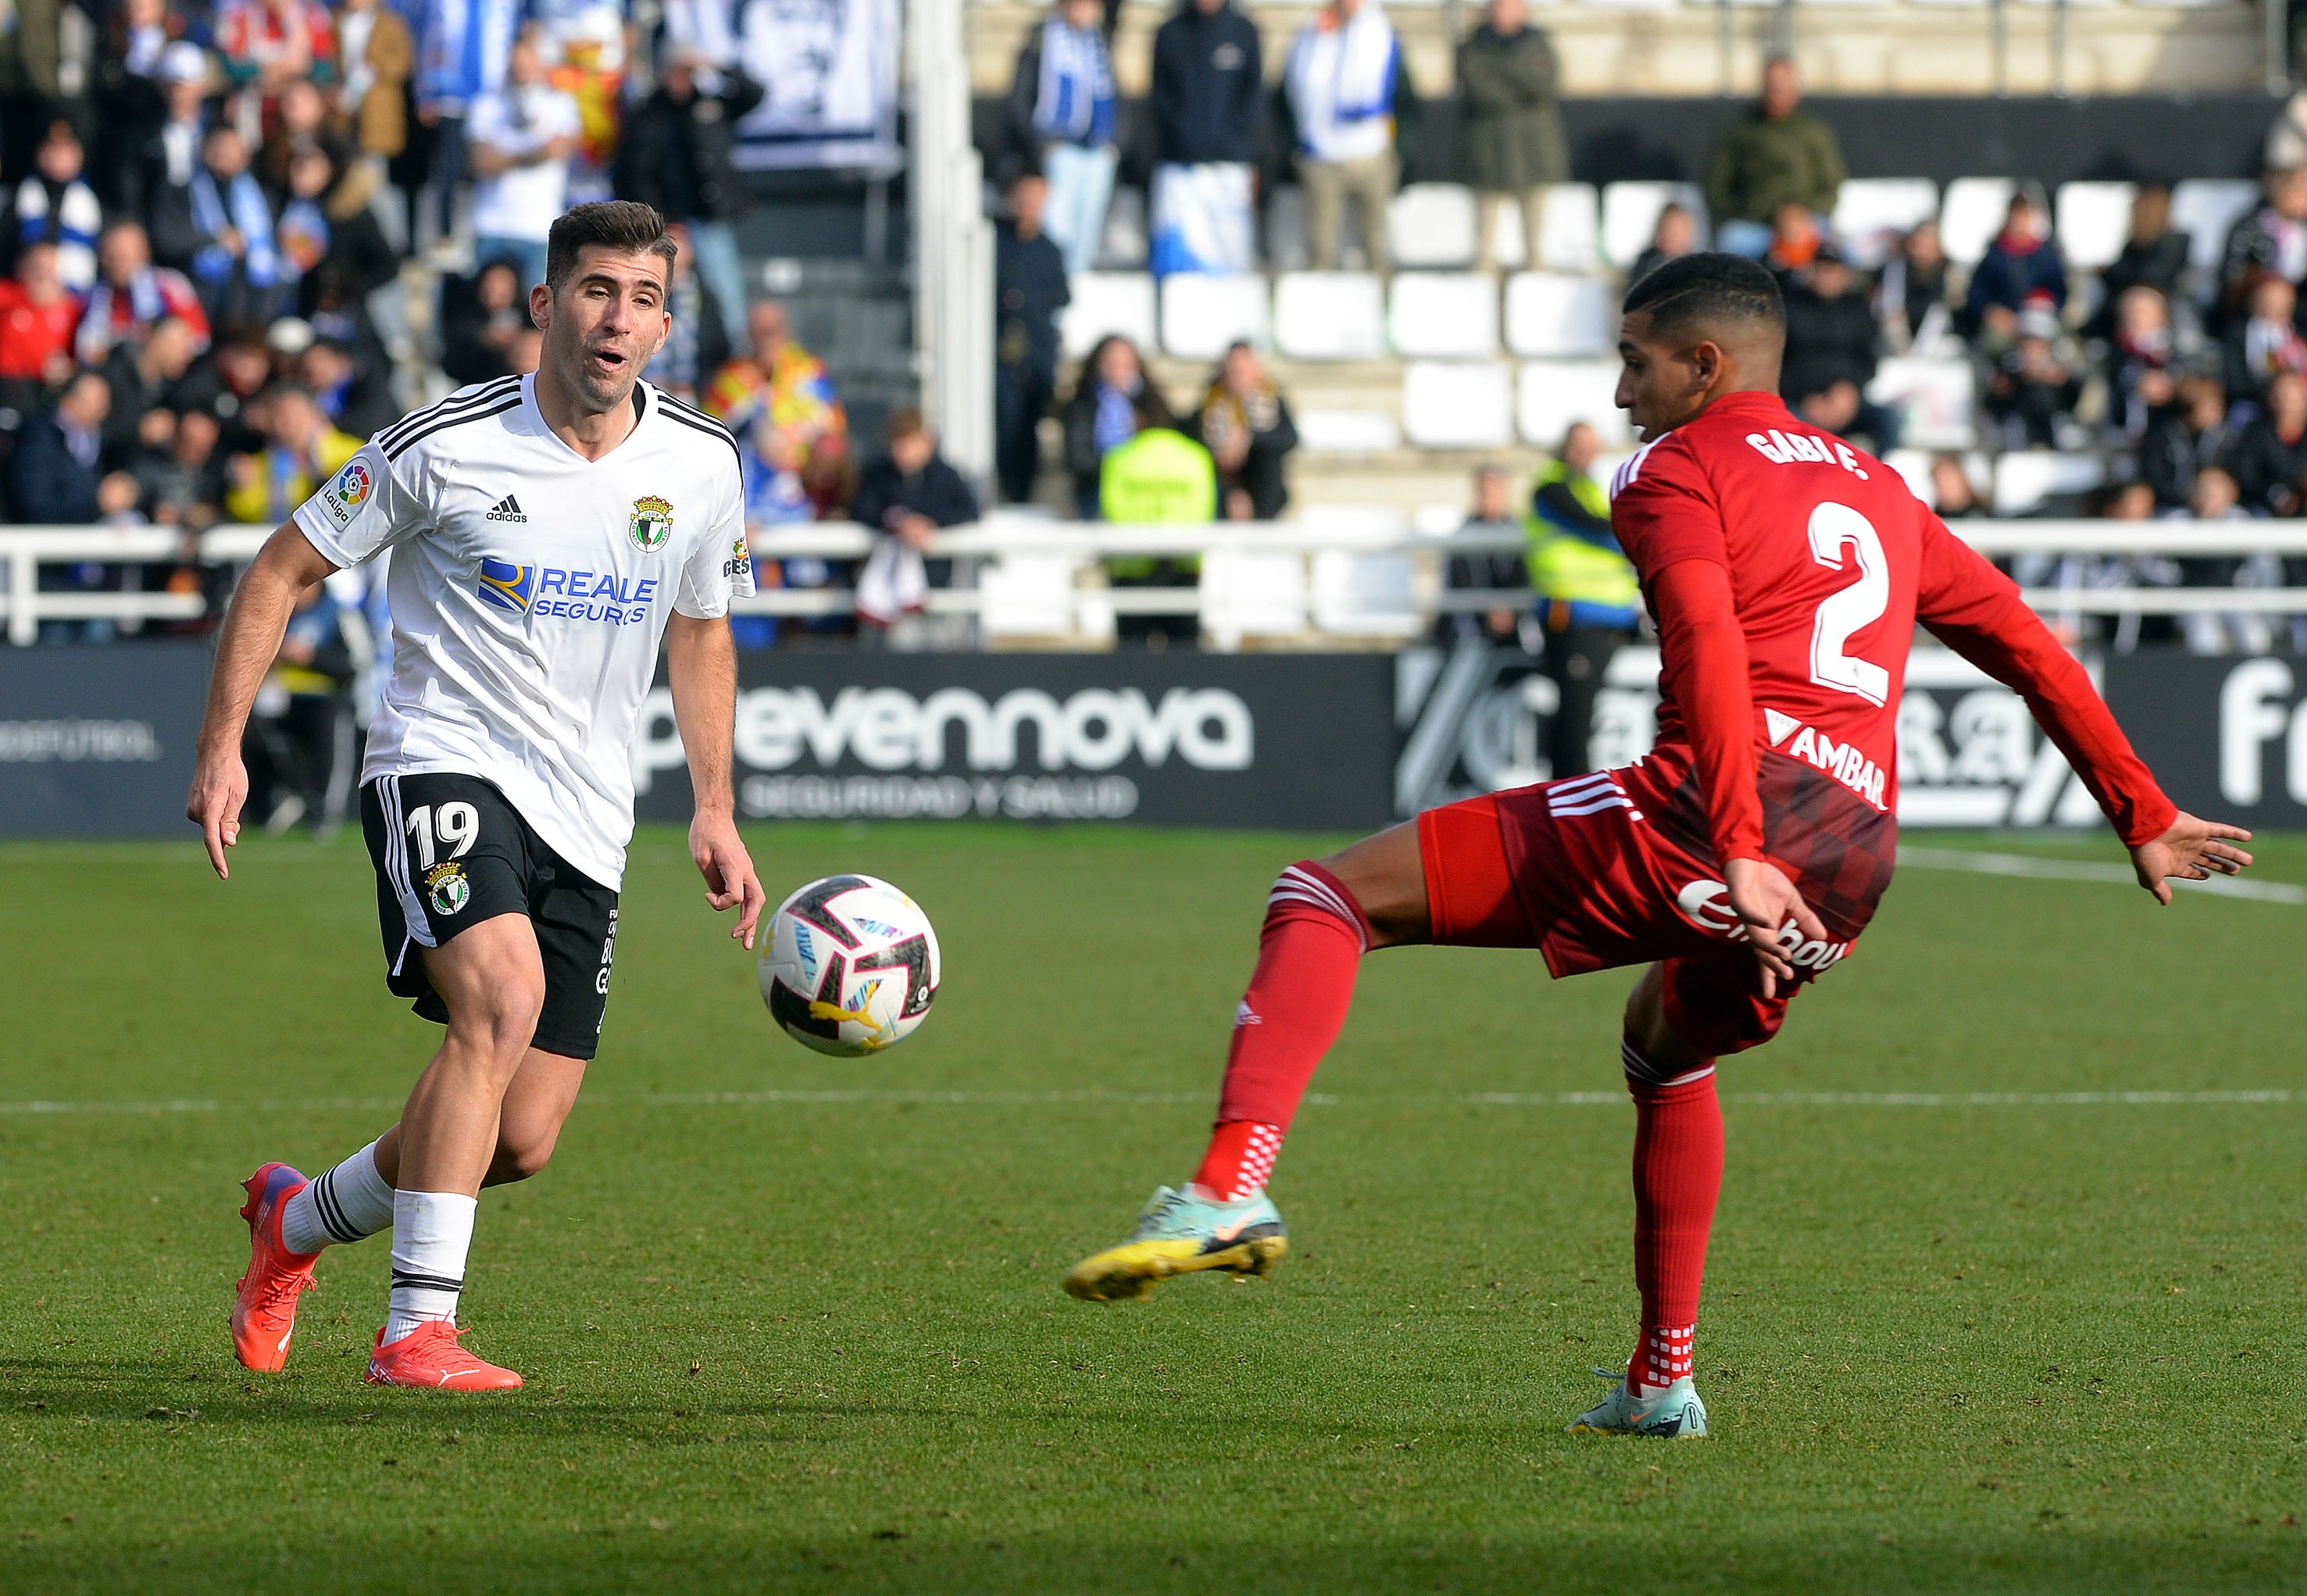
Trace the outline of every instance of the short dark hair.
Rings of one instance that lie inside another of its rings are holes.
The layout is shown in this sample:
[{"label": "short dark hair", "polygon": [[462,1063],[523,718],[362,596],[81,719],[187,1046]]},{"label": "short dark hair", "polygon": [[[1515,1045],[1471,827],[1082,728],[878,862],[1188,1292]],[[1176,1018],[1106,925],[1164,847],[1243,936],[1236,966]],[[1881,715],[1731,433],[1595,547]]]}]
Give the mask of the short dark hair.
[{"label": "short dark hair", "polygon": [[890,411],[885,425],[885,437],[892,444],[925,433],[928,429],[922,414],[916,407],[900,406]]},{"label": "short dark hair", "polygon": [[664,258],[669,280],[678,251],[667,234],[665,220],[654,207],[632,201],[606,201],[577,205],[554,220],[549,232],[545,282],[555,295],[578,266],[580,252],[586,246],[598,246],[623,253],[650,252]]},{"label": "short dark hair", "polygon": [[1711,333],[1730,335],[1763,329],[1782,340],[1786,323],[1784,302],[1775,276],[1760,262],[1742,256],[1717,252],[1697,252],[1659,263],[1628,289],[1623,304],[1624,313],[1648,312],[1653,332],[1668,339]]}]

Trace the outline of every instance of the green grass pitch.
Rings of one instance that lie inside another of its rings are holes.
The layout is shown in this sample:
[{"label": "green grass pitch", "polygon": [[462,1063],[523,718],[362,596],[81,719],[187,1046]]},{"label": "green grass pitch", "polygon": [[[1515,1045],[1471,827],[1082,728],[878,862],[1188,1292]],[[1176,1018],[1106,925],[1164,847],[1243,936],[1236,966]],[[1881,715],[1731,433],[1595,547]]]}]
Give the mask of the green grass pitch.
[{"label": "green grass pitch", "polygon": [[[772,895],[836,869],[886,874],[922,901],[943,935],[946,989],[919,1036],[870,1064],[824,1060],[777,1035],[672,831],[637,842],[604,1051],[550,1171],[484,1201],[466,1304],[476,1346],[532,1381],[506,1398],[372,1391],[357,1382],[384,1292],[384,1241],[328,1255],[285,1376],[252,1377],[231,1360],[224,1319],[244,1250],[236,1181],[268,1157],[316,1170],[386,1125],[435,1035],[382,990],[369,869],[358,843],[251,842],[220,887],[185,845],[12,845],[0,863],[0,1591],[1233,1590],[2231,1591],[2307,1588],[2306,1243],[2302,905],[2189,895],[2163,913],[2132,889],[1908,870],[1857,954],[1798,1003],[1783,1040],[1723,1069],[1730,1156],[1697,1351],[1716,1438],[1667,1445],[1565,1436],[1633,1332],[1627,1110],[1616,1081],[1620,973],[1550,984],[1533,955],[1418,949],[1369,960],[1351,1025],[1285,1149],[1275,1187],[1298,1249],[1271,1282],[1173,1281],[1149,1303],[1092,1309],[1059,1293],[1063,1268],[1124,1231],[1150,1188],[1191,1171],[1269,881],[1318,838],[831,826],[750,835]],[[1973,1101],[2120,1091],[2272,1094],[2255,1101]],[[1938,842],[2119,860],[2112,842]],[[2265,878],[2307,882],[2304,838],[2264,848]]]}]

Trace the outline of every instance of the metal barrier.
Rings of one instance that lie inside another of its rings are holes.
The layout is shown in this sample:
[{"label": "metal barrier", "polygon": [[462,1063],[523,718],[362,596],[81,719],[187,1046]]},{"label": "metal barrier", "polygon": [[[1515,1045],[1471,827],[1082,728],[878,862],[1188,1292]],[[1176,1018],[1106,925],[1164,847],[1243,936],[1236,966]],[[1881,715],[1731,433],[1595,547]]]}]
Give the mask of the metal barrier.
[{"label": "metal barrier", "polygon": [[[928,595],[931,613],[983,615],[1000,604],[999,576],[1036,561],[1043,578],[1042,611],[1069,611],[1072,630],[1087,634],[1119,614],[1199,614],[1223,643],[1228,631],[1262,635],[1264,628],[1224,622],[1225,605],[1258,597],[1257,584],[1289,576],[1286,562],[1179,588],[1114,587],[1105,582],[1102,560],[1135,557],[1299,556],[1299,592],[1314,590],[1308,570],[1319,555],[1409,559],[1408,581],[1389,596],[1400,605],[1364,632],[1349,623],[1310,627],[1338,637],[1406,637],[1438,614],[1521,606],[1532,601],[1528,590],[1447,589],[1442,577],[1449,555],[1514,553],[1525,546],[1519,533],[1462,532],[1428,536],[1376,517],[1364,528],[1282,522],[1178,527],[1075,523],[1008,514],[937,534],[928,553],[961,562],[956,585]],[[186,536],[167,528],[0,527],[0,572],[10,643],[35,642],[41,621],[107,618],[117,621],[193,620],[206,614],[201,595],[112,590],[40,591],[42,565],[167,563],[184,554]],[[2228,558],[2255,555],[2307,556],[2307,522],[2175,520],[2144,522],[2020,520],[1954,522],[1952,530],[1988,556]],[[2068,614],[2307,614],[2307,588],[2097,587],[2079,583],[2023,590],[2037,611]],[[750,540],[755,561],[863,559],[879,535],[854,523],[818,523],[759,531]],[[802,618],[849,614],[855,605],[847,588],[768,589],[735,606],[742,614]],[[254,557],[271,528],[232,526],[197,537],[202,561],[239,564]]]}]

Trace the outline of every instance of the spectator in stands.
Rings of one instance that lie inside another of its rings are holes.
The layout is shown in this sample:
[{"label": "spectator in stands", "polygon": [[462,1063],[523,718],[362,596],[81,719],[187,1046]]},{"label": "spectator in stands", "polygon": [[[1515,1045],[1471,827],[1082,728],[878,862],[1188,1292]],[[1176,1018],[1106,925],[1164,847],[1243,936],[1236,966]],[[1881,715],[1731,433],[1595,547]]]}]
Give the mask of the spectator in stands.
[{"label": "spectator in stands", "polygon": [[699,276],[693,235],[685,224],[673,223],[667,232],[677,248],[665,304],[673,320],[665,341],[643,373],[647,379],[693,405],[713,376],[726,365],[731,352],[722,313],[713,291]]},{"label": "spectator in stands", "polygon": [[14,245],[18,251],[39,242],[52,245],[56,250],[56,271],[64,286],[76,295],[85,295],[96,279],[96,246],[103,216],[95,193],[82,175],[85,151],[71,121],[59,117],[51,122],[35,157],[35,169],[18,184],[13,202]]},{"label": "spectator in stands", "polygon": [[1959,455],[1943,452],[1933,457],[1929,472],[1934,511],[1943,520],[1981,517],[1987,511]]},{"label": "spectator in stands", "polygon": [[167,0],[124,0],[111,8],[95,64],[90,180],[107,216],[140,213],[142,197],[136,182],[135,168],[143,144],[166,119],[166,107],[158,77],[171,38]]},{"label": "spectator in stands", "polygon": [[219,519],[223,486],[221,466],[217,455],[218,424],[206,411],[192,410],[174,418],[166,446],[142,447],[129,469],[138,486],[140,506],[151,523],[203,529]]},{"label": "spectator in stands", "polygon": [[[1170,425],[1150,423],[1102,455],[1099,509],[1104,519],[1119,525],[1188,524],[1211,521],[1217,514],[1217,481],[1214,464],[1206,449]],[[1200,562],[1196,557],[1137,556],[1110,559],[1105,562],[1109,581],[1117,588],[1186,589],[1197,586]],[[1150,648],[1195,647],[1199,634],[1198,609],[1188,601],[1172,613],[1117,616],[1117,637],[1122,643],[1141,643]]]},{"label": "spectator in stands", "polygon": [[1302,26],[1290,49],[1283,80],[1298,139],[1298,171],[1306,193],[1311,262],[1316,270],[1334,270],[1340,264],[1345,210],[1350,198],[1358,203],[1366,255],[1372,270],[1384,274],[1392,269],[1386,215],[1401,174],[1394,145],[1394,107],[1402,64],[1399,42],[1376,0],[1330,0]]},{"label": "spectator in stands", "polygon": [[286,303],[287,272],[278,250],[271,209],[249,167],[245,142],[236,126],[221,124],[210,129],[202,145],[202,163],[189,185],[194,245],[189,271],[212,323],[236,319],[263,323],[282,312]]},{"label": "spectator in stands", "polygon": [[1500,208],[1510,200],[1517,205],[1522,218],[1525,262],[1533,270],[1539,265],[1547,190],[1569,177],[1568,146],[1558,99],[1558,64],[1552,41],[1545,30],[1528,24],[1526,0],[1488,0],[1484,21],[1459,45],[1456,60],[1468,172],[1479,197],[1477,270],[1490,271],[1496,268],[1496,226]]},{"label": "spectator in stands", "polygon": [[205,408],[219,421],[223,447],[227,454],[260,449],[263,442],[252,412],[259,394],[272,375],[272,361],[263,326],[244,323],[227,325],[208,354],[195,363],[172,396],[176,409]]},{"label": "spectator in stands", "polygon": [[147,135],[136,158],[136,202],[131,209],[150,228],[150,251],[170,268],[187,268],[198,246],[193,221],[190,184],[200,166],[200,152],[208,124],[209,58],[196,44],[179,39],[165,51],[159,73],[165,112],[161,124]]},{"label": "spectator in stands", "polygon": [[1626,281],[1629,289],[1663,262],[1694,252],[1696,245],[1695,220],[1686,207],[1671,201],[1661,208],[1653,228],[1652,239],[1637,258]]},{"label": "spectator in stands", "polygon": [[336,113],[352,130],[358,152],[382,162],[402,154],[407,141],[407,82],[415,67],[415,43],[408,21],[399,8],[378,0],[341,0],[337,21],[342,72],[332,95]]},{"label": "spectator in stands", "polygon": [[1546,740],[1552,777],[1582,775],[1593,768],[1590,749],[1594,702],[1617,649],[1633,637],[1643,613],[1637,577],[1610,528],[1608,496],[1591,473],[1599,452],[1599,436],[1590,424],[1573,424],[1552,460],[1541,469],[1533,486],[1526,562],[1546,649],[1543,669],[1557,688],[1557,707]]},{"label": "spectator in stands", "polygon": [[997,474],[1003,496],[1011,502],[1029,502],[1042,464],[1039,425],[1053,400],[1059,343],[1057,313],[1071,300],[1064,262],[1057,245],[1041,230],[1047,182],[1039,173],[1026,172],[1014,179],[1009,189],[1009,217],[998,230],[996,247],[995,444]]},{"label": "spectator in stands", "polygon": [[310,817],[323,832],[340,823],[350,784],[350,769],[339,770],[353,758],[350,695],[356,664],[342,631],[342,611],[324,582],[299,593],[273,665],[259,687],[244,738],[244,750],[250,785],[246,813],[263,816],[267,831],[280,836]]},{"label": "spectator in stands", "polygon": [[811,519],[835,496],[847,467],[847,417],[823,363],[791,339],[784,308],[770,301],[752,305],[748,321],[749,351],[722,366],[700,407],[725,422],[746,445],[749,525]]},{"label": "spectator in stands", "polygon": [[[124,343],[114,350],[101,369],[109,391],[110,409],[105,433],[106,452],[110,460],[123,464],[133,459],[140,439],[148,443],[164,443],[173,431],[173,413],[167,403],[199,354],[193,330],[184,320],[171,317],[160,320],[142,345]],[[152,416],[163,417],[167,425],[156,435],[144,430]]]},{"label": "spectator in stands", "polygon": [[2256,404],[2270,378],[2281,372],[2307,372],[2307,341],[2302,339],[2295,322],[2298,290],[2293,283],[2272,272],[2262,272],[2243,287],[2238,304],[2242,313],[2231,320],[2224,348],[2227,395],[2230,405]]},{"label": "spectator in stands", "polygon": [[1878,286],[1877,301],[1885,335],[1892,349],[1927,354],[1943,338],[1952,321],[1952,308],[1948,298],[1948,266],[1937,221],[1926,219],[1910,230],[1886,262]]},{"label": "spectator in stands", "polygon": [[255,409],[254,423],[265,441],[259,451],[234,456],[227,464],[224,508],[233,521],[272,527],[286,519],[360,448],[361,442],[334,427],[304,390],[282,383],[264,391]]},{"label": "spectator in stands", "polygon": [[[315,150],[304,158],[307,183],[329,184],[320,202],[327,233],[326,254],[304,270],[297,287],[298,312],[319,327],[332,314],[366,328],[366,301],[373,293],[398,278],[400,256],[386,237],[372,204],[384,182],[384,167],[376,161],[355,158],[340,167],[328,152]],[[327,162],[333,183],[318,167]],[[350,337],[350,329],[339,328],[335,335]]]},{"label": "spectator in stands", "polygon": [[544,63],[534,42],[524,38],[513,45],[502,85],[471,100],[463,129],[467,160],[475,177],[471,203],[476,262],[506,260],[515,266],[522,293],[544,280],[548,234],[565,208],[570,159],[581,129],[577,101],[546,83]]},{"label": "spectator in stands", "polygon": [[42,390],[60,385],[73,374],[72,331],[80,316],[80,306],[62,283],[56,245],[38,242],[19,253],[15,278],[0,284],[0,405],[21,411],[34,407]]},{"label": "spectator in stands", "polygon": [[1790,201],[1780,206],[1771,219],[1771,243],[1762,258],[1765,263],[1783,279],[1807,270],[1827,238],[1819,219],[1805,205]]},{"label": "spectator in stands", "polygon": [[2297,514],[2303,506],[2303,485],[2307,485],[2307,376],[2287,369],[2274,375],[2266,386],[2262,410],[2242,430],[2225,463],[2235,480],[2242,505],[2252,514],[2286,516]]},{"label": "spectator in stands", "polygon": [[1248,342],[1238,341],[1230,347],[1203,398],[1193,430],[1212,455],[1218,474],[1221,517],[1236,520],[1278,519],[1290,500],[1283,466],[1299,441],[1288,405]]},{"label": "spectator in stands", "polygon": [[10,465],[10,497],[15,520],[30,524],[84,525],[99,520],[103,426],[109,411],[110,391],[99,373],[83,371],[72,377],[53,407],[30,416],[22,425]]},{"label": "spectator in stands", "polygon": [[197,352],[210,342],[210,322],[189,279],[177,270],[153,265],[145,229],[132,220],[108,226],[99,243],[99,277],[85,304],[75,335],[74,350],[82,365],[101,366],[116,345],[141,343],[161,320],[172,318],[184,322],[193,332]]},{"label": "spectator in stands", "polygon": [[269,102],[291,82],[334,80],[336,61],[335,30],[329,9],[318,0],[218,0],[213,30],[227,82],[235,88],[251,88]]},{"label": "spectator in stands", "polygon": [[1096,519],[1100,512],[1102,468],[1105,456],[1148,426],[1174,427],[1175,420],[1158,388],[1148,380],[1140,354],[1129,339],[1114,333],[1101,339],[1084,364],[1064,415],[1065,463],[1073,479],[1077,515],[1084,520]]},{"label": "spectator in stands", "polygon": [[1780,389],[1788,406],[1810,423],[1844,437],[1863,437],[1877,454],[1897,446],[1898,419],[1893,413],[1865,398],[1876,369],[1877,322],[1854,274],[1836,246],[1822,244],[1815,251],[1809,270],[1792,278],[1785,287],[1786,339]]},{"label": "spectator in stands", "polygon": [[2169,402],[2174,391],[2174,366],[2180,352],[2166,299],[2157,288],[2141,284],[2126,288],[2113,308],[2114,320],[2107,347],[2110,422],[2127,440],[2135,441],[2143,434],[2152,412]]},{"label": "spectator in stands", "polygon": [[2228,423],[2224,389],[2218,378],[2197,373],[2178,382],[2174,400],[2151,420],[2138,451],[2140,476],[2154,492],[2157,502],[2167,512],[2182,510],[2190,502],[2200,470],[2222,459],[2234,434]]},{"label": "spectator in stands", "polygon": [[324,336],[316,339],[296,360],[296,378],[333,425],[346,433],[364,441],[391,425],[403,413],[390,392],[389,366],[364,363],[347,342]]},{"label": "spectator in stands", "polygon": [[349,149],[330,123],[330,107],[320,87],[301,78],[286,85],[279,93],[269,129],[259,144],[253,167],[268,195],[278,204],[285,199],[291,185],[291,168],[299,156],[316,150],[325,152],[335,165],[347,158]]},{"label": "spectator in stands", "polygon": [[[2253,612],[2195,613],[2182,617],[2182,631],[2190,651],[2200,655],[2263,654],[2271,650],[2275,635],[2271,617]],[[2243,557],[2187,560],[2182,562],[2188,586],[2250,588],[2278,587],[2282,584],[2281,562],[2274,556],[2261,553]],[[2185,511],[2199,525],[2248,519],[2235,478],[2220,464],[2206,464],[2197,471]]]},{"label": "spectator in stands", "polygon": [[1033,165],[1048,180],[1047,230],[1072,273],[1091,270],[1100,245],[1119,157],[1115,141],[1116,90],[1098,0],[1057,0],[1038,29],[1030,33],[1017,60],[1009,101],[1016,139],[1034,153]]},{"label": "spectator in stands", "polygon": [[287,189],[281,198],[275,226],[276,245],[285,280],[301,291],[304,277],[314,272],[331,252],[334,229],[325,203],[335,179],[335,167],[330,153],[316,145],[298,150],[289,159]]},{"label": "spectator in stands", "polygon": [[2268,171],[2264,180],[2266,202],[2234,225],[2226,240],[2220,275],[2219,308],[2224,314],[2239,312],[2251,285],[2260,275],[2271,273],[2296,285],[2307,277],[2307,167],[2291,167]]},{"label": "spectator in stands", "polygon": [[1253,170],[1265,110],[1260,40],[1256,26],[1226,0],[1185,0],[1155,35],[1152,76],[1152,97],[1159,154],[1152,182],[1149,227],[1150,268],[1157,276],[1182,270],[1245,272],[1254,266]]},{"label": "spectator in stands", "polygon": [[2002,229],[1972,274],[1966,303],[1965,332],[1997,353],[2008,348],[2017,335],[2020,313],[2029,307],[2046,305],[2054,313],[2064,306],[2068,289],[2066,270],[2055,243],[2048,236],[2048,219],[2036,199],[2023,190],[2011,196]]},{"label": "spectator in stands", "polygon": [[425,220],[436,223],[435,247],[444,257],[453,250],[458,191],[466,176],[465,127],[472,102],[502,86],[527,0],[415,0],[410,8],[415,33],[416,67],[412,87],[418,122],[431,133],[431,159],[425,190],[433,202],[431,219],[422,214],[428,207],[412,206],[412,230],[421,236]]},{"label": "spectator in stands", "polygon": [[[1536,621],[1517,606],[1497,604],[1483,612],[1444,611],[1436,617],[1436,641],[1443,643],[1479,639],[1501,647],[1518,647],[1535,653]],[[1518,591],[1530,586],[1523,557],[1520,552],[1451,553],[1445,574],[1445,586],[1450,592]],[[1461,530],[1469,533],[1523,533],[1514,511],[1509,474],[1504,466],[1486,462],[1474,472],[1475,504]],[[1530,622],[1532,636],[1527,642],[1522,635],[1525,621]]]},{"label": "spectator in stands", "polygon": [[2061,446],[2063,431],[2073,424],[2072,412],[2081,395],[2082,381],[2058,347],[2063,333],[2056,317],[2047,309],[2029,308],[2018,318],[2013,342],[1994,367],[1987,386],[1984,406],[1989,416],[2001,425],[2007,448],[2048,449]]},{"label": "spectator in stands", "polygon": [[1772,220],[1783,204],[1797,203],[1814,214],[1822,229],[1833,210],[1845,171],[1834,133],[1827,124],[1800,108],[1801,90],[1792,61],[1775,56],[1765,64],[1760,103],[1725,129],[1715,146],[1706,183],[1706,198],[1714,220],[1717,248],[1759,258],[1771,247]]},{"label": "spectator in stands", "polygon": [[859,574],[856,589],[860,644],[903,650],[960,643],[968,634],[962,617],[925,614],[929,592],[950,587],[952,561],[923,557],[937,529],[973,522],[981,512],[976,496],[956,469],[939,452],[936,438],[915,408],[900,407],[888,419],[886,452],[863,468],[851,512],[853,519],[883,534]]},{"label": "spectator in stands", "polygon": [[468,292],[444,292],[442,365],[452,382],[464,385],[495,380],[513,372],[512,348],[519,333],[531,325],[526,296],[520,291],[516,267],[501,260],[482,266]]},{"label": "spectator in stands", "polygon": [[2181,279],[2190,262],[2191,236],[2170,227],[2171,190],[2164,185],[2145,185],[2137,190],[2132,202],[2130,235],[2119,256],[2101,272],[2102,299],[2100,308],[2085,330],[2089,336],[2105,337],[2112,330],[2122,296],[2133,287],[2148,287],[2162,296],[2167,307],[2176,299]]},{"label": "spectator in stands", "polygon": [[669,220],[687,223],[695,251],[698,277],[711,292],[722,315],[724,337],[733,346],[746,337],[748,296],[733,227],[750,202],[745,181],[733,165],[737,124],[762,102],[764,89],[734,64],[715,69],[709,56],[696,47],[675,47],[665,55],[657,88],[632,116],[620,135],[613,176],[616,196],[653,204]]}]

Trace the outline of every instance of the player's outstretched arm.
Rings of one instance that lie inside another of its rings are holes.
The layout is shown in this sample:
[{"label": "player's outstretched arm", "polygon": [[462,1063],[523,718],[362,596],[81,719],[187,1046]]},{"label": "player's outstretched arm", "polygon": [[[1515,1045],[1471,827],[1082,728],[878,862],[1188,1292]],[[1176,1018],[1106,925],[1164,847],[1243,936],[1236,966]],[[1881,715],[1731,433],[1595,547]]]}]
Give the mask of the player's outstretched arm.
[{"label": "player's outstretched arm", "polygon": [[337,570],[291,521],[278,528],[244,575],[232,597],[219,637],[196,754],[195,773],[186,809],[187,818],[201,828],[212,867],[220,879],[229,879],[225,850],[236,845],[249,785],[241,753],[243,734],[257,691],[277,656],[297,596]]},{"label": "player's outstretched arm", "polygon": [[691,779],[695,808],[690,836],[690,853],[708,887],[708,904],[716,912],[736,906],[740,914],[731,934],[750,950],[766,896],[734,821],[733,770],[736,671],[734,644],[725,618],[700,619],[674,613],[666,632],[668,680]]},{"label": "player's outstretched arm", "polygon": [[2140,885],[2165,906],[2172,901],[2171,880],[2204,880],[2213,874],[2235,875],[2253,862],[2251,854],[2233,844],[2250,841],[2251,833],[2245,828],[2220,822],[2204,820],[2181,811],[2169,828],[2157,837],[2131,846],[2129,850]]}]

